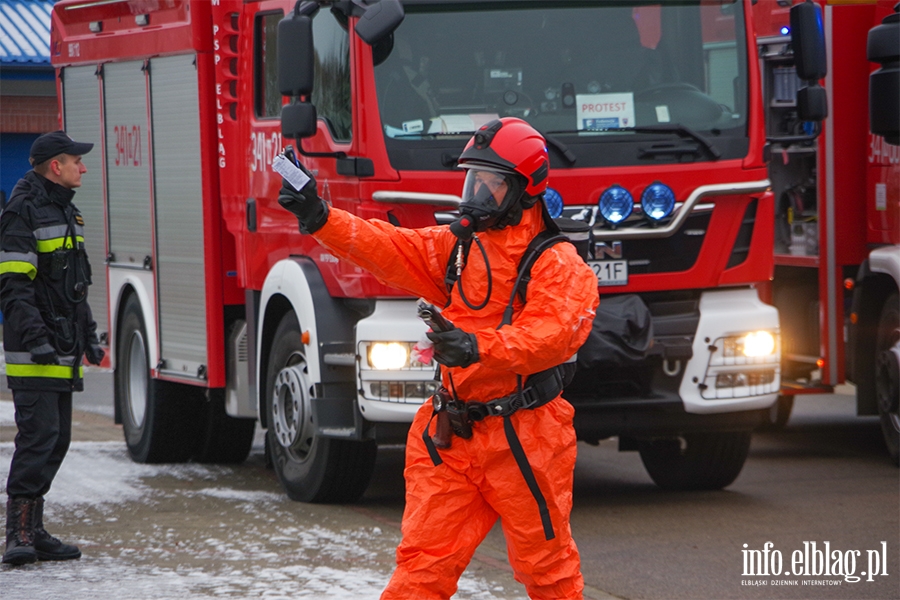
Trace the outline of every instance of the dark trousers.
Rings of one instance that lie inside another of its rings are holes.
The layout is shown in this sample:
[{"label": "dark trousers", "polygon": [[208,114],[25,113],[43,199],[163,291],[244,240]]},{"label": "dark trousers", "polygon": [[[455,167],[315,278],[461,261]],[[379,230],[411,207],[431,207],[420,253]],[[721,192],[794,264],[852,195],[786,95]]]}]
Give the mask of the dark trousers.
[{"label": "dark trousers", "polygon": [[15,440],[15,450],[10,467],[6,490],[8,497],[35,497],[45,495],[49,490],[52,482],[67,452],[71,441],[72,393],[28,390],[14,390],[15,419],[18,430]]}]

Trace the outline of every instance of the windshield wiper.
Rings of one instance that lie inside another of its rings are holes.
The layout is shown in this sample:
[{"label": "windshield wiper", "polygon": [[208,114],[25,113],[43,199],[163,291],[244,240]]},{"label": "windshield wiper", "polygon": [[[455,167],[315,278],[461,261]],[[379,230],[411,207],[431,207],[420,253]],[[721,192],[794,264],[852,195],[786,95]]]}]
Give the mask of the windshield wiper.
[{"label": "windshield wiper", "polygon": [[387,136],[393,139],[410,138],[420,138],[425,139],[430,138],[447,137],[470,136],[474,135],[475,131],[445,132],[426,132],[399,133]]},{"label": "windshield wiper", "polygon": [[[708,152],[710,156],[717,160],[721,157],[721,152],[708,139],[692,129],[684,125],[674,123],[672,124],[662,124],[647,126],[638,126],[631,128],[610,128],[601,130],[601,131],[646,133],[650,134],[659,133],[675,134],[685,138],[689,138],[697,142]],[[674,150],[668,149],[669,153]]]},{"label": "windshield wiper", "polygon": [[549,145],[559,151],[560,154],[568,161],[570,165],[574,165],[577,159],[576,155],[560,140],[540,130],[537,130],[545,139]]},{"label": "windshield wiper", "polygon": [[[715,159],[719,159],[721,155],[720,151],[706,138],[692,129],[684,125],[678,124],[659,124],[656,125],[614,128],[608,128],[593,130],[581,129],[583,130],[555,130],[548,133],[554,134],[575,134],[598,133],[626,133],[630,132],[651,134],[658,133],[674,134],[689,138],[699,142],[708,153]],[[669,153],[673,152],[670,148]]]}]

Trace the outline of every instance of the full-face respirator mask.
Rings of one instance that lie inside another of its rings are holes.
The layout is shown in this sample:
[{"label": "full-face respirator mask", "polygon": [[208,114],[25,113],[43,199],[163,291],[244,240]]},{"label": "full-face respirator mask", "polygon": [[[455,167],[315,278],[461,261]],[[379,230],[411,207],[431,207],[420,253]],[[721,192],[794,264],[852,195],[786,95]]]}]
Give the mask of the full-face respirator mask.
[{"label": "full-face respirator mask", "polygon": [[450,227],[459,238],[468,238],[474,232],[482,232],[492,228],[501,229],[509,225],[517,225],[522,218],[523,202],[529,206],[533,205],[533,199],[526,197],[524,192],[525,184],[521,176],[510,172],[504,172],[498,169],[472,165],[467,171],[462,193],[462,201],[459,207],[460,219]]}]

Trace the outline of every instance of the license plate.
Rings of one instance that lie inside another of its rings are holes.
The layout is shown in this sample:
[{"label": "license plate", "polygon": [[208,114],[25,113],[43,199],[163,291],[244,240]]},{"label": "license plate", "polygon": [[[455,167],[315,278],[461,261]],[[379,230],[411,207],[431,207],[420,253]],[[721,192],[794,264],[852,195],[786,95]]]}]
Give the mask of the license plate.
[{"label": "license plate", "polygon": [[599,286],[614,286],[627,285],[628,281],[628,268],[627,261],[623,260],[613,260],[611,261],[589,261],[589,264],[597,277]]}]

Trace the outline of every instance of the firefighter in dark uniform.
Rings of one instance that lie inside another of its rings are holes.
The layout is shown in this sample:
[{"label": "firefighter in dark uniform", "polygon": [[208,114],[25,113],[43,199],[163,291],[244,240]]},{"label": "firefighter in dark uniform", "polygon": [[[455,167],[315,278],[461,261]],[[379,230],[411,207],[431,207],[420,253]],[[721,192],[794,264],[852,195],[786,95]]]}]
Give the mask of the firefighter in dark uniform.
[{"label": "firefighter in dark uniform", "polygon": [[83,220],[72,199],[86,169],[80,158],[92,149],[93,144],[75,142],[61,130],[40,136],[31,147],[30,160],[33,168],[16,184],[0,217],[0,308],[5,318],[3,339],[9,388],[13,394],[17,432],[7,485],[6,549],[1,562],[16,565],[42,560],[64,560],[80,558],[80,550],[49,535],[43,525],[43,496],[47,493],[65,455],[71,439],[72,391],[83,391],[82,355],[92,364],[100,364],[104,354],[97,339],[95,323],[87,302],[87,289],[91,282],[90,268],[84,247]]}]

